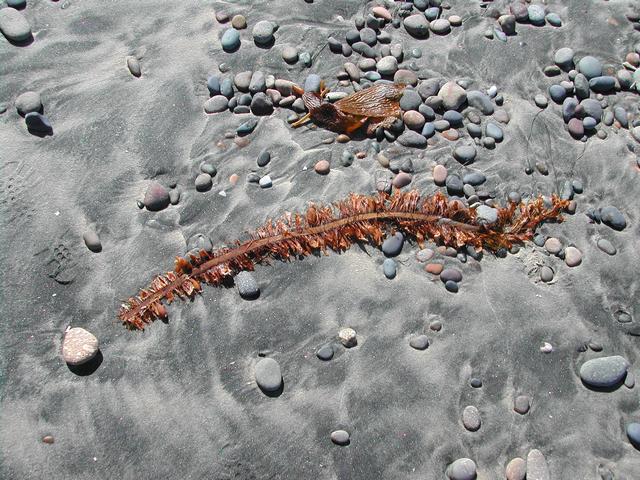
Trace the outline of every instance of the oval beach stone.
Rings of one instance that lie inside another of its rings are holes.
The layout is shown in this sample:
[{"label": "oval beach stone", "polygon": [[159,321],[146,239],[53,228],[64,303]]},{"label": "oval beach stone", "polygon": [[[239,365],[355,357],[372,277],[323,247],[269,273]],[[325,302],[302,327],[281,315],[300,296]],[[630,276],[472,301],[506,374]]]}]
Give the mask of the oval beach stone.
[{"label": "oval beach stone", "polygon": [[625,358],[621,356],[610,356],[608,357],[602,357],[589,360],[582,365],[579,372],[580,377],[584,383],[591,387],[598,388],[611,388],[620,384],[626,375],[629,364]]},{"label": "oval beach stone", "polygon": [[474,480],[476,477],[476,465],[474,461],[468,458],[461,458],[456,460],[451,464],[448,467],[446,472],[449,479],[452,480]]},{"label": "oval beach stone", "polygon": [[28,40],[32,37],[31,28],[28,22],[21,12],[13,8],[8,7],[0,9],[0,30],[9,41],[16,42],[24,42]]},{"label": "oval beach stone", "polygon": [[262,358],[255,366],[254,371],[256,383],[264,392],[273,392],[279,390],[282,385],[282,376],[280,366],[277,361],[271,358]]},{"label": "oval beach stone", "polygon": [[81,365],[93,359],[99,350],[99,344],[97,338],[85,329],[79,327],[75,327],[68,330],[65,334],[62,347],[62,354],[66,363],[70,365]]},{"label": "oval beach stone", "polygon": [[331,433],[331,440],[334,444],[342,446],[348,445],[350,442],[350,438],[349,433],[344,430],[337,430]]}]

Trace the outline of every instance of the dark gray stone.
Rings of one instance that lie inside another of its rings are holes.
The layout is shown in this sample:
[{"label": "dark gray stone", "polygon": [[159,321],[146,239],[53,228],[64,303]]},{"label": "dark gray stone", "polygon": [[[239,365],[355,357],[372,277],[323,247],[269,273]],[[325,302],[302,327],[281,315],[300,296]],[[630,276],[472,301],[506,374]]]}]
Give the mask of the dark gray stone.
[{"label": "dark gray stone", "polygon": [[388,257],[393,257],[398,255],[401,253],[404,243],[404,236],[401,232],[397,232],[392,236],[390,236],[385,239],[382,245],[382,250],[384,254]]},{"label": "dark gray stone", "polygon": [[580,377],[584,383],[591,387],[598,388],[613,388],[621,383],[626,375],[629,364],[626,359],[621,356],[608,356],[589,360],[582,365],[579,372]]},{"label": "dark gray stone", "polygon": [[262,391],[270,393],[278,391],[282,387],[283,381],[280,366],[277,361],[271,358],[262,358],[255,366],[254,371],[255,379],[257,384]]}]

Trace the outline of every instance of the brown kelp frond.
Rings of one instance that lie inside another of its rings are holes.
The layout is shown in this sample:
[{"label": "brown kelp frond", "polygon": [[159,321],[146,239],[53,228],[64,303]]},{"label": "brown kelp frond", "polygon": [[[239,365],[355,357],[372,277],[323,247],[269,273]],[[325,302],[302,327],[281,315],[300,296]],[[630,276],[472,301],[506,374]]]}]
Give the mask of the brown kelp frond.
[{"label": "brown kelp frond", "polygon": [[131,329],[142,329],[154,320],[168,317],[163,301],[170,303],[177,297],[181,299],[191,298],[202,289],[202,284],[219,285],[225,280],[243,270],[253,270],[255,265],[273,259],[283,260],[329,250],[339,252],[349,249],[355,242],[363,242],[376,246],[380,245],[389,229],[399,230],[420,245],[427,239],[458,248],[469,244],[479,250],[486,248],[494,251],[531,239],[537,226],[544,221],[552,219],[561,220],[560,213],[570,203],[555,196],[551,200],[551,206],[547,208],[542,197],[519,205],[513,203],[498,209],[498,220],[489,226],[477,220],[475,209],[467,207],[459,200],[450,200],[441,193],[423,197],[417,191],[397,192],[391,196],[384,194],[371,196],[352,194],[345,199],[328,206],[311,204],[304,213],[286,213],[278,219],[270,220],[249,235],[249,240],[210,252],[202,250],[185,258],[177,257],[174,270],[155,277],[149,286],[123,304],[118,315],[123,324]]}]

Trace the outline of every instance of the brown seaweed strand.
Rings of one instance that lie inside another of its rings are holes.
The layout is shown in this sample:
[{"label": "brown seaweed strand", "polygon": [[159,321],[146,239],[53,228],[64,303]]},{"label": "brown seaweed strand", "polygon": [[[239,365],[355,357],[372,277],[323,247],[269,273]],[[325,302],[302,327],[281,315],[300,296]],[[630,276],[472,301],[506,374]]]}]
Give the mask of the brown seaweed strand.
[{"label": "brown seaweed strand", "polygon": [[177,257],[174,271],[156,276],[148,287],[122,305],[118,318],[130,329],[142,329],[157,318],[167,318],[167,312],[162,300],[170,303],[176,298],[191,298],[202,289],[201,283],[216,285],[243,270],[253,270],[255,265],[273,259],[287,260],[293,256],[306,256],[315,251],[344,251],[358,241],[377,246],[381,244],[388,226],[393,226],[414,239],[421,245],[426,238],[431,238],[445,245],[459,247],[470,245],[480,250],[484,247],[493,250],[508,248],[514,243],[521,243],[531,238],[536,227],[544,220],[558,219],[562,210],[569,203],[553,196],[551,208],[545,208],[542,197],[527,204],[513,205],[498,209],[498,221],[490,226],[479,224],[476,219],[475,209],[466,208],[460,201],[450,201],[440,193],[422,198],[416,190],[408,193],[398,192],[390,197],[383,194],[376,196],[350,195],[347,199],[329,206],[311,205],[303,215],[287,213],[275,221],[271,220],[250,235],[250,239],[244,242],[236,241],[232,247],[224,247],[210,253],[203,250],[186,258]]}]

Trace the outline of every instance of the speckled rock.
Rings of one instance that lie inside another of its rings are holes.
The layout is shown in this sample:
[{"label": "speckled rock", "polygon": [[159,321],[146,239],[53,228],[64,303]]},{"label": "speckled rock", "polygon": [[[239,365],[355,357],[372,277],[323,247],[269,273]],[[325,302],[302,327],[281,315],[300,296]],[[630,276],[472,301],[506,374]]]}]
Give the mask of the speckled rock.
[{"label": "speckled rock", "polygon": [[79,327],[75,327],[67,330],[64,337],[62,347],[62,354],[65,362],[70,365],[80,365],[88,362],[95,357],[99,349],[99,343],[96,337],[85,329]]}]

